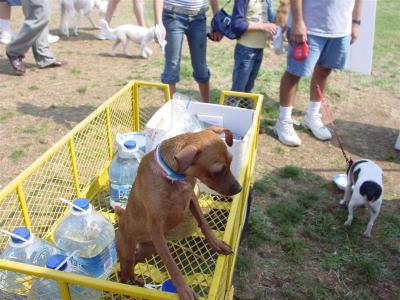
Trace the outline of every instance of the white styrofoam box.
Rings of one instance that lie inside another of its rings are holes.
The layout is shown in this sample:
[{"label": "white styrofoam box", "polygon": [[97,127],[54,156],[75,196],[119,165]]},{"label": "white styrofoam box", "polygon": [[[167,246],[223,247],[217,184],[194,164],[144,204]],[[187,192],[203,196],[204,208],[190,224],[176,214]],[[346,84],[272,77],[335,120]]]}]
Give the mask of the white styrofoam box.
[{"label": "white styrofoam box", "polygon": [[[208,123],[215,124],[217,121],[220,125],[222,119],[222,127],[226,128],[232,131],[232,133],[242,136],[243,140],[234,140],[232,147],[228,147],[228,151],[232,154],[233,158],[231,165],[231,170],[236,178],[239,178],[244,153],[246,148],[250,133],[251,126],[253,121],[254,110],[228,106],[197,102],[189,102],[187,109],[189,113],[198,115],[200,119]],[[146,137],[146,148],[148,152],[155,147],[154,143],[171,128],[171,109],[172,105],[170,100],[160,108],[152,117],[148,122],[145,129]],[[202,184],[200,184],[200,190],[203,191],[209,192],[212,191]],[[207,120],[213,120],[214,122],[207,122]]]}]

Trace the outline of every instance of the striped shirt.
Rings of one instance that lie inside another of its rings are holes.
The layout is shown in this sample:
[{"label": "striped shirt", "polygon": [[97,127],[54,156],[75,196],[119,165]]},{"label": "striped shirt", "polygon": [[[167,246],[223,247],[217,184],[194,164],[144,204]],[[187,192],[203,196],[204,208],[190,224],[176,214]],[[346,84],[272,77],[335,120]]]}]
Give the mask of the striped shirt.
[{"label": "striped shirt", "polygon": [[165,5],[166,4],[184,8],[187,9],[193,10],[202,8],[207,6],[207,0],[164,0]]}]

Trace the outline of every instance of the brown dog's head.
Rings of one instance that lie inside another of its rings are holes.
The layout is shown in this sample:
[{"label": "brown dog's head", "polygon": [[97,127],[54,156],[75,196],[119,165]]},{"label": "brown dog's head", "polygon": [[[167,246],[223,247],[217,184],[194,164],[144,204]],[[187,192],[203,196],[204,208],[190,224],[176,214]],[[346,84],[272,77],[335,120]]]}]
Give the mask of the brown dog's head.
[{"label": "brown dog's head", "polygon": [[221,138],[220,134],[224,133],[225,137],[225,141],[228,146],[232,146],[233,142],[232,133],[227,129],[214,126],[200,132],[191,134],[190,141],[174,157],[178,166],[178,173],[183,173],[197,178],[212,189],[223,195],[228,196],[234,195],[240,192],[242,188],[231,172],[230,168],[232,157],[228,151],[226,146]]}]

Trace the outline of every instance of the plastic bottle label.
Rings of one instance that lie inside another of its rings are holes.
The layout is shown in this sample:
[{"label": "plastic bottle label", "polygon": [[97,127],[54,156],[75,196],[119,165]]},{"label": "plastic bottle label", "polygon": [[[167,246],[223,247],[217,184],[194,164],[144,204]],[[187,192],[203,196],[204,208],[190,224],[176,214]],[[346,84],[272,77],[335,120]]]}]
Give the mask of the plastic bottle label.
[{"label": "plastic bottle label", "polygon": [[104,275],[108,275],[113,265],[117,260],[117,256],[115,242],[114,240],[110,245],[105,248],[101,253],[94,257],[90,258],[84,258],[77,256],[71,257],[71,263],[76,267],[84,271],[89,275],[95,277],[100,277]]},{"label": "plastic bottle label", "polygon": [[122,185],[110,184],[110,197],[112,201],[124,203],[128,202],[129,195],[132,187],[132,185]]}]

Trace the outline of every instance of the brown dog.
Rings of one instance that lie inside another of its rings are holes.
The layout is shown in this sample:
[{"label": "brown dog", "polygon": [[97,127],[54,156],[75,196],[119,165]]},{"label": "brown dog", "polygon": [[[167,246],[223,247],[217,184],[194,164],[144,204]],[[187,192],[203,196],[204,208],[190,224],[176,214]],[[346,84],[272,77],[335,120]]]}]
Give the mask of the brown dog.
[{"label": "brown dog", "polygon": [[[232,158],[219,134],[225,133],[225,141],[230,147],[233,142],[232,134],[229,130],[218,127],[213,127],[196,133],[186,133],[164,141],[160,144],[159,148],[152,151],[143,158],[138,169],[138,173],[131,192],[126,210],[115,208],[119,218],[119,226],[116,232],[116,244],[121,270],[121,282],[127,282],[130,278],[133,283],[141,284],[133,272],[135,264],[150,256],[156,251],[160,256],[169,273],[178,293],[180,299],[197,299],[197,295],[193,292],[185,282],[182,274],[172,257],[167,245],[165,234],[181,222],[186,212],[190,209],[209,244],[215,251],[221,254],[232,254],[230,246],[215,236],[202,213],[196,196],[194,192],[194,186],[197,178],[211,188],[223,195],[230,196],[241,192],[241,187],[230,171],[230,166]],[[183,181],[172,181],[165,177],[165,173],[160,165],[160,157],[175,173],[187,176]]]}]

